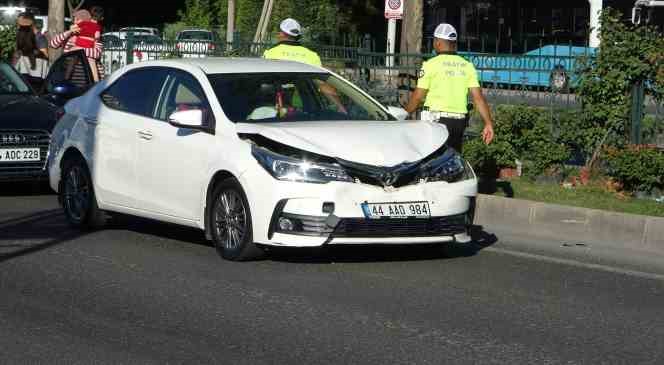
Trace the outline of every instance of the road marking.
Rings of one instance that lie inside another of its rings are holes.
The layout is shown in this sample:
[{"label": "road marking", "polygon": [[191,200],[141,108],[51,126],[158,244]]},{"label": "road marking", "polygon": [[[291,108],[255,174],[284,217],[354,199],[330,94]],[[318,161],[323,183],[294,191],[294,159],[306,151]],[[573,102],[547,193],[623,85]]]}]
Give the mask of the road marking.
[{"label": "road marking", "polygon": [[489,247],[482,250],[491,252],[502,253],[514,256],[531,259],[550,262],[577,267],[590,269],[613,273],[626,275],[649,279],[664,281],[664,275],[644,272],[626,269],[622,269],[600,264],[585,263],[580,261],[569,259],[558,258],[535,254],[521,252],[508,249],[492,247]]}]

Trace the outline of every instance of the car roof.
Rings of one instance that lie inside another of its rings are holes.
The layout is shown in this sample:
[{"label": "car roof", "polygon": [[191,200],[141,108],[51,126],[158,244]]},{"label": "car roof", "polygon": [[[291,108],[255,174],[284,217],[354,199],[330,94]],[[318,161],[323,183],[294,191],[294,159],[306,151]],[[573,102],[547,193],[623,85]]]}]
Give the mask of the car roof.
[{"label": "car roof", "polygon": [[278,60],[269,60],[261,58],[210,57],[205,58],[188,58],[141,62],[133,65],[132,69],[144,67],[157,66],[184,68],[196,68],[201,69],[205,74],[244,73],[322,73],[328,73],[328,71],[322,68],[298,62]]},{"label": "car roof", "polygon": [[211,31],[206,29],[202,29],[193,28],[189,29],[185,29],[180,31],[179,33],[190,32],[203,32],[214,33]]},{"label": "car roof", "polygon": [[126,27],[120,28],[120,31],[131,29],[142,29],[153,30],[157,30],[157,29],[152,27],[134,26],[129,26],[131,27]]},{"label": "car roof", "polygon": [[[114,32],[107,32],[102,34],[101,36],[107,36],[111,35],[120,37],[119,36],[128,34],[128,32],[126,31],[116,31]],[[153,33],[147,32],[133,32],[134,35],[154,35]]]}]

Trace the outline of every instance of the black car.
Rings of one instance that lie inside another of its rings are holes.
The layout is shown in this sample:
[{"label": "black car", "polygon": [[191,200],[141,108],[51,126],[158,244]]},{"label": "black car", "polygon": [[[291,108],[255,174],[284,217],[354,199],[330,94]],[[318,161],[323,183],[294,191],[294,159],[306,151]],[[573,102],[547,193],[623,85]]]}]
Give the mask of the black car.
[{"label": "black car", "polygon": [[52,130],[57,122],[59,106],[63,105],[68,100],[81,94],[92,85],[89,67],[81,52],[76,52],[63,56],[53,64],[42,90],[36,93],[12,66],[0,60],[0,181],[33,181],[47,178],[46,162]]}]

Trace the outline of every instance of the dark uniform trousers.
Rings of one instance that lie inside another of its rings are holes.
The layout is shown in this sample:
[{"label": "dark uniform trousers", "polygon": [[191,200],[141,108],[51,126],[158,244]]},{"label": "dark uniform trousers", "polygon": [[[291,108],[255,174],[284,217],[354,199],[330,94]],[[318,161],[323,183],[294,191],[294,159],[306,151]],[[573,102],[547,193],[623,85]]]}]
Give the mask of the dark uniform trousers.
[{"label": "dark uniform trousers", "polygon": [[460,153],[462,152],[463,140],[464,132],[468,124],[468,118],[461,119],[457,119],[441,117],[437,122],[443,124],[447,127],[449,135],[447,142],[446,141],[447,145],[453,148]]}]

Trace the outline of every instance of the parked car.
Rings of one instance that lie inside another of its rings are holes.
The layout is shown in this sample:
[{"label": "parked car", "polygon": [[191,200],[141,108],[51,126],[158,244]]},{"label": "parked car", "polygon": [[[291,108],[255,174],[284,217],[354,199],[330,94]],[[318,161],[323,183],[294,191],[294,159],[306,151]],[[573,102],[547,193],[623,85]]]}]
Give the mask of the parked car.
[{"label": "parked car", "polygon": [[59,194],[67,220],[76,227],[95,227],[104,223],[104,211],[129,214],[203,229],[224,259],[243,260],[259,256],[265,246],[307,247],[340,244],[399,244],[467,242],[478,183],[473,171],[457,152],[445,145],[448,133],[443,125],[427,121],[402,121],[393,116],[394,108],[386,108],[351,83],[324,69],[296,62],[235,58],[157,60],[127,66],[68,104],[54,131],[49,157],[50,184]]},{"label": "parked car", "polygon": [[[39,96],[9,64],[0,61],[0,181],[33,181],[47,178],[46,164],[51,134],[59,115],[57,104],[62,104],[68,99],[82,94],[91,84],[91,74],[87,63],[82,63],[83,59],[76,59],[81,56],[83,52],[76,52],[63,57],[51,67],[51,71]],[[79,62],[77,67],[72,64],[75,60]]]},{"label": "parked car", "polygon": [[[120,32],[111,32],[102,34],[102,41],[104,45],[104,49],[102,55],[102,62],[105,68],[112,72],[127,64],[127,34]],[[158,36],[148,33],[135,33],[133,36],[133,62],[140,62],[150,60],[156,60],[164,57],[167,52],[167,48],[163,40]]]},{"label": "parked car", "polygon": [[121,33],[125,34],[129,32],[140,33],[145,33],[153,35],[161,38],[161,35],[158,29],[151,27],[124,27],[126,28],[121,28],[119,29],[119,33]]},{"label": "parked car", "polygon": [[203,29],[187,29],[178,33],[176,37],[176,51],[182,58],[199,58],[213,55],[216,49],[217,38],[214,32]]},{"label": "parked car", "polygon": [[478,71],[479,81],[485,84],[500,84],[507,85],[549,88],[555,90],[563,90],[569,86],[573,87],[576,80],[575,74],[579,57],[586,56],[592,56],[597,52],[595,48],[558,45],[546,45],[521,55],[507,54],[481,54],[459,52],[472,62]]}]

